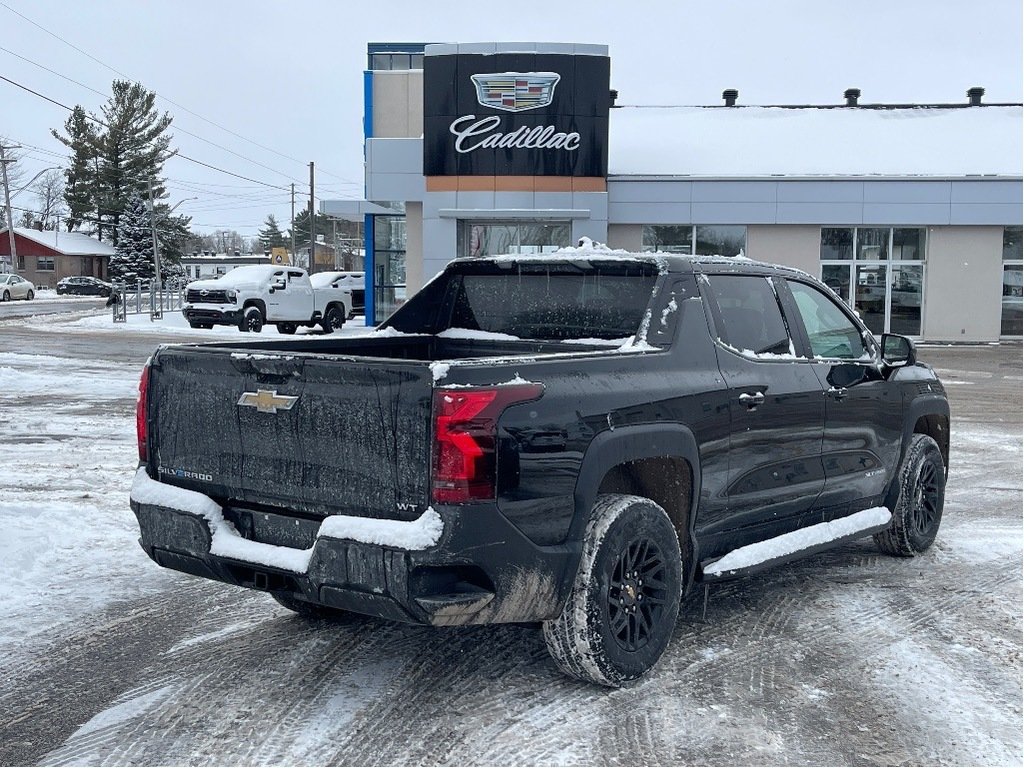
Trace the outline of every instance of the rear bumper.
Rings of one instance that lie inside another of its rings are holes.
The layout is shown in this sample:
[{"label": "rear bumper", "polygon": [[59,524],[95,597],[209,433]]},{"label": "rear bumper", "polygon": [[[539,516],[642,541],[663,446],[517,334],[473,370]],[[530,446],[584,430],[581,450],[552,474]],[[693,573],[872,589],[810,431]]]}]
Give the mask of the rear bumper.
[{"label": "rear bumper", "polygon": [[214,325],[238,325],[242,317],[242,310],[236,307],[216,306],[207,306],[186,304],[182,310],[182,314],[189,323],[206,323]]},{"label": "rear bumper", "polygon": [[[181,489],[144,478],[148,485],[172,489],[166,500],[136,490],[138,476],[130,504],[140,524],[142,549],[159,565],[202,577],[264,591],[288,593],[309,602],[391,620],[440,626],[511,622],[534,622],[557,617],[578,562],[578,546],[536,547],[492,507],[438,509],[441,530],[434,540],[423,536],[423,526],[408,529],[389,544],[345,538],[345,527],[331,524],[360,518],[329,517],[320,527],[311,548],[305,550],[247,539],[224,518],[210,520],[216,505],[212,499],[190,491],[183,492],[208,501],[210,505],[180,503]],[[267,518],[286,536],[285,528],[319,524],[261,512],[265,531]],[[365,521],[384,524],[385,535],[366,534],[360,525],[350,528],[352,537],[389,539],[388,526],[401,521]]]}]

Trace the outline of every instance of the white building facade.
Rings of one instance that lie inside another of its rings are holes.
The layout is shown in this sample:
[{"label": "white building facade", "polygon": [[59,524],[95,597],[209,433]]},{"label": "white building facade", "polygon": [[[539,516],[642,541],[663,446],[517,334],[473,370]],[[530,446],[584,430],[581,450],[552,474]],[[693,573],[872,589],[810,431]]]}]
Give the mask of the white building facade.
[{"label": "white building facade", "polygon": [[619,107],[610,88],[610,61],[606,46],[550,43],[371,44],[365,76],[366,200],[322,202],[322,213],[365,220],[369,323],[385,319],[407,289],[410,295],[453,258],[490,253],[551,251],[586,237],[626,249],[737,255],[799,267],[821,278],[858,310],[872,331],[901,333],[928,341],[991,341],[1021,337],[1021,143],[1021,104],[984,104],[977,88],[961,103],[937,105],[859,104],[859,92],[849,90],[840,105],[740,107],[735,92],[724,92],[724,107]]}]

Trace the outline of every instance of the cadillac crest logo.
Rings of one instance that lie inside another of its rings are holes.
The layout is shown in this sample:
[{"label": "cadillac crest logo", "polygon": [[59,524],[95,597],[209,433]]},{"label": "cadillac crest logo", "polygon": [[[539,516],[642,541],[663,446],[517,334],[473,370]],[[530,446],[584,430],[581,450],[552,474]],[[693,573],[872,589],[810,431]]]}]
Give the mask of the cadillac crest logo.
[{"label": "cadillac crest logo", "polygon": [[510,112],[519,112],[544,107],[551,104],[555,87],[560,79],[560,74],[552,72],[505,72],[471,75],[471,79],[475,85],[477,98],[480,105]]}]

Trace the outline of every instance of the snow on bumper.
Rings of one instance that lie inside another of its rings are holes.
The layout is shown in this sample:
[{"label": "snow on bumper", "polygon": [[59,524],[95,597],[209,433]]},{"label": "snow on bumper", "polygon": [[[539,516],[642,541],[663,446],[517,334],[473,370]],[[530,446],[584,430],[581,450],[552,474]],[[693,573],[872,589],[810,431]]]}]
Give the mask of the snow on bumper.
[{"label": "snow on bumper", "polygon": [[[316,544],[307,549],[297,549],[254,541],[241,536],[233,524],[224,518],[221,506],[206,495],[155,481],[140,467],[136,472],[131,491],[131,500],[138,504],[155,506],[201,517],[208,523],[211,536],[209,554],[255,565],[277,568],[299,574],[307,573]],[[418,519],[411,521],[382,520],[334,514],[322,522],[316,537],[348,540],[402,550],[423,550],[437,545],[443,532],[444,524],[439,514],[429,506]]]}]

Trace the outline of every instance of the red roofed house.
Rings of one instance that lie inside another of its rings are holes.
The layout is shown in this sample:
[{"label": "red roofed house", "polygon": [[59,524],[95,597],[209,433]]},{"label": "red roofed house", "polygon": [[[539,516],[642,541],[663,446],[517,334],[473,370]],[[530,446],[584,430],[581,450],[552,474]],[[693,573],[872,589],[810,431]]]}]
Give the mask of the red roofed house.
[{"label": "red roofed house", "polygon": [[0,229],[0,272],[13,272],[32,282],[38,287],[54,287],[61,278],[72,276],[92,276],[107,280],[109,259],[115,252],[114,247],[82,233],[57,231],[39,231],[31,228],[15,227],[14,231],[17,256],[16,263],[12,263],[10,239],[6,228]]}]

